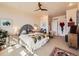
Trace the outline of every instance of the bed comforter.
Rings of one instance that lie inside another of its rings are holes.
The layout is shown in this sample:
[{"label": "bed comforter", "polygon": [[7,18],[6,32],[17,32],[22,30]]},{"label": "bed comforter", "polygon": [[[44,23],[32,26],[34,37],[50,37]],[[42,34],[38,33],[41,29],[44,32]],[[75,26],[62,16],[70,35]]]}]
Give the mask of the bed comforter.
[{"label": "bed comforter", "polygon": [[29,48],[33,50],[35,50],[39,48],[45,44],[46,44],[49,39],[50,38],[46,35],[41,33],[32,33],[30,34],[22,34],[19,36],[20,40],[24,42],[25,45],[28,45]]}]

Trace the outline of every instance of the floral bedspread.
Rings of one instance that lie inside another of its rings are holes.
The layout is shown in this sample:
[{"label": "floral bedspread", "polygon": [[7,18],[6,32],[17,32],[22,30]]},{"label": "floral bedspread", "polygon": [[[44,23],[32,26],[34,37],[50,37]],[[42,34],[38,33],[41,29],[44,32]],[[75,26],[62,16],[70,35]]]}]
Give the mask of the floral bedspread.
[{"label": "floral bedspread", "polygon": [[38,42],[36,41],[39,40],[43,39],[48,36],[44,34],[32,34],[34,35],[29,35],[30,37],[34,39],[34,43]]}]

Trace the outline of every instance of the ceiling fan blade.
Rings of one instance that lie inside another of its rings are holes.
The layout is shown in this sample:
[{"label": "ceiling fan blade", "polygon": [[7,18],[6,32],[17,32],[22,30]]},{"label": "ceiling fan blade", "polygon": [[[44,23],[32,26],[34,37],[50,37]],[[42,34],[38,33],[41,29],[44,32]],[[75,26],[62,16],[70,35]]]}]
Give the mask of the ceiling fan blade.
[{"label": "ceiling fan blade", "polygon": [[38,4],[39,9],[33,11],[40,11],[38,10],[45,11],[49,11],[46,9],[41,8],[42,5],[39,1]]},{"label": "ceiling fan blade", "polygon": [[49,11],[46,9],[40,9],[43,11]]},{"label": "ceiling fan blade", "polygon": [[39,7],[42,6],[40,2],[38,2],[38,5]]}]

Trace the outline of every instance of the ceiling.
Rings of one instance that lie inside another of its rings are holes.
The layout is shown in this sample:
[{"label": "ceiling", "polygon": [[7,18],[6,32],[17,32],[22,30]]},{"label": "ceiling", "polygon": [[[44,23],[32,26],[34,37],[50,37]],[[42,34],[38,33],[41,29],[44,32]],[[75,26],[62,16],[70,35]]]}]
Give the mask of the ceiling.
[{"label": "ceiling", "polygon": [[[3,7],[3,9],[7,9],[8,10],[9,9],[9,10],[13,10],[15,12],[15,9],[16,11],[24,13],[24,14],[35,14],[35,13],[38,13],[39,11],[33,11],[35,10],[38,9],[38,5],[37,5],[37,2],[4,2],[4,3],[0,3],[0,9],[2,9],[2,7]],[[68,2],[41,2],[42,5],[44,6],[41,7],[48,9],[48,11],[46,13],[48,13],[49,15],[56,16],[61,14],[65,14],[66,12],[65,12],[67,9],[69,9],[69,8],[74,8],[77,7],[77,3],[74,2],[72,6],[69,6],[69,3]],[[3,6],[1,7],[1,6]],[[6,8],[5,8],[6,7]],[[41,12],[41,11],[40,12]]]}]

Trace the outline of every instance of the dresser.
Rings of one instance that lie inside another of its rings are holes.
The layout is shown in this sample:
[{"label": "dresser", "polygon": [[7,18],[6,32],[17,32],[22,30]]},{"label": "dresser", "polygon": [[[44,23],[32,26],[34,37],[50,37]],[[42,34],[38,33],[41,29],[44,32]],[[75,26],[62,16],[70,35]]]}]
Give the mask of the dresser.
[{"label": "dresser", "polygon": [[74,25],[75,26],[71,26],[70,31],[70,33],[68,35],[68,42],[69,46],[76,48],[78,48],[79,46],[79,31],[78,33],[79,29],[78,26]]},{"label": "dresser", "polygon": [[68,44],[69,46],[77,49],[78,47],[78,34],[75,34],[72,33],[68,34]]}]

